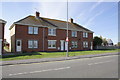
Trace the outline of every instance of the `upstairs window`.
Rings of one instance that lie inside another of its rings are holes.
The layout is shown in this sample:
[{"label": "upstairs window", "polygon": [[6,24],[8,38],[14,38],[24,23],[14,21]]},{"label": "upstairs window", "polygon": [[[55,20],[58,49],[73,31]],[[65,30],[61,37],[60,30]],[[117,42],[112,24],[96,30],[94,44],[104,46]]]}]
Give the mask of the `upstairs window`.
[{"label": "upstairs window", "polygon": [[29,34],[33,34],[33,27],[28,27],[28,32]]},{"label": "upstairs window", "polygon": [[83,36],[84,38],[88,38],[88,33],[87,32],[83,32]]},{"label": "upstairs window", "polygon": [[77,48],[78,46],[78,45],[77,41],[72,41],[72,48]]},{"label": "upstairs window", "polygon": [[38,27],[34,27],[34,34],[38,34]]},{"label": "upstairs window", "polygon": [[77,31],[72,31],[72,37],[77,37]]},{"label": "upstairs window", "polygon": [[28,27],[28,34],[38,34],[38,27]]},{"label": "upstairs window", "polygon": [[49,28],[48,31],[48,35],[52,36],[56,36],[56,29],[53,29]]}]

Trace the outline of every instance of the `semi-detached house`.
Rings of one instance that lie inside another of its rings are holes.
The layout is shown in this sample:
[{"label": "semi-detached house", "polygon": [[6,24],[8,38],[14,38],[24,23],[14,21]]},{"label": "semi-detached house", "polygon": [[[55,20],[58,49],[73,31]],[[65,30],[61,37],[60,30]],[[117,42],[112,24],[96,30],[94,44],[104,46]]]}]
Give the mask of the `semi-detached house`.
[{"label": "semi-detached house", "polygon": [[4,44],[3,45],[4,39],[4,27],[6,23],[7,22],[1,19],[0,20],[0,56],[3,52],[3,48]]},{"label": "semi-detached house", "polygon": [[[66,40],[67,30],[67,21],[64,21],[53,19],[48,18],[40,17],[40,13],[38,12],[36,12],[36,16],[28,16],[18,21],[13,23],[10,27],[11,45],[11,51],[14,52],[24,52],[41,51],[63,51],[67,50],[67,44]],[[93,32],[90,30],[76,23],[75,24],[73,20],[72,17],[68,23],[68,34],[69,40],[68,44],[69,46],[69,50],[92,50],[93,48]]]}]

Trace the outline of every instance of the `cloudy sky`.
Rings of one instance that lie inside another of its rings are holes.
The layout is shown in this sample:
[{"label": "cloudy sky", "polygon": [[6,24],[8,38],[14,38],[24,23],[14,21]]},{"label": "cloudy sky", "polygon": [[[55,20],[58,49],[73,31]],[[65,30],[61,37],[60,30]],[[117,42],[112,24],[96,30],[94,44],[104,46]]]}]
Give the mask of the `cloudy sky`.
[{"label": "cloudy sky", "polygon": [[[116,2],[101,2],[104,0],[99,0],[96,2],[69,2],[68,4],[68,8],[67,7],[67,3],[65,2],[4,2],[0,3],[0,8],[2,8],[0,15],[0,19],[1,18],[7,21],[6,27],[5,30],[5,38],[10,39],[9,36],[9,28],[12,23],[25,17],[29,15],[35,15],[35,11],[39,11],[40,12],[40,16],[50,18],[62,20],[66,21],[67,19],[67,15],[69,19],[70,18],[73,18],[75,23],[77,23],[93,31],[94,32],[94,36],[100,36],[100,35],[106,38],[108,38],[112,39],[114,43],[117,43],[118,39],[118,3]],[[67,14],[67,8],[68,10],[68,15]]]}]

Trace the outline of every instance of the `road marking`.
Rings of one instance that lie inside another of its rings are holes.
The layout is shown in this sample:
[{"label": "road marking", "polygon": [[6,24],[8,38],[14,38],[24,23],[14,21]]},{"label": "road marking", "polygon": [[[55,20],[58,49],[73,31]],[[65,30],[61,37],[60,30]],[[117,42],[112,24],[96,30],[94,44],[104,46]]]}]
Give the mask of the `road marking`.
[{"label": "road marking", "polygon": [[38,73],[42,72],[53,71],[59,70],[68,69],[72,67],[63,67],[61,68],[50,69],[38,71],[26,72],[21,73],[9,74],[9,76],[20,75],[33,73]]},{"label": "road marking", "polygon": [[108,61],[100,62],[94,63],[90,63],[87,65],[91,65],[100,64],[106,63],[114,61],[112,60]]},{"label": "road marking", "polygon": [[14,65],[7,65],[10,66],[16,66]]}]

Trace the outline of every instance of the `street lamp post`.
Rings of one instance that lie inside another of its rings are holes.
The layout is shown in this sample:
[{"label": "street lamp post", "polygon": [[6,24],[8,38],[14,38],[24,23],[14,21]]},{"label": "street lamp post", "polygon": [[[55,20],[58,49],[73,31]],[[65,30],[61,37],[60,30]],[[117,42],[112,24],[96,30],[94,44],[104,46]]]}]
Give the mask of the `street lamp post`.
[{"label": "street lamp post", "polygon": [[66,39],[67,43],[67,48],[66,57],[69,57],[68,51],[69,53],[69,48],[68,41],[69,43],[68,34],[68,0],[67,1],[67,33],[66,37],[67,35]]}]

